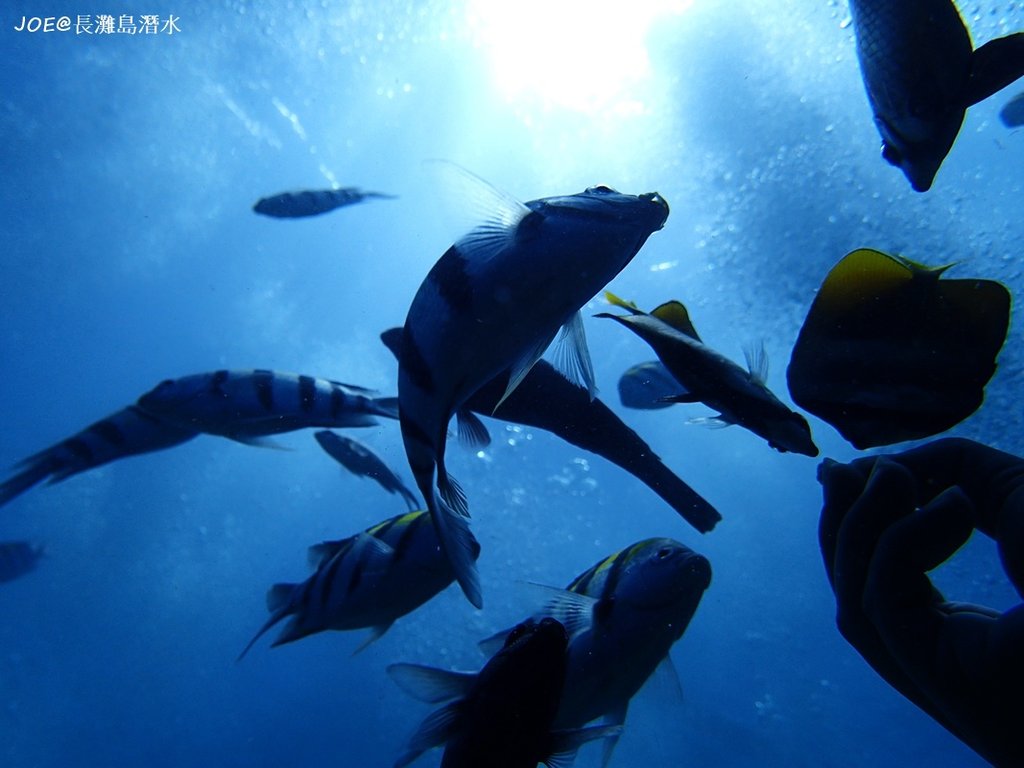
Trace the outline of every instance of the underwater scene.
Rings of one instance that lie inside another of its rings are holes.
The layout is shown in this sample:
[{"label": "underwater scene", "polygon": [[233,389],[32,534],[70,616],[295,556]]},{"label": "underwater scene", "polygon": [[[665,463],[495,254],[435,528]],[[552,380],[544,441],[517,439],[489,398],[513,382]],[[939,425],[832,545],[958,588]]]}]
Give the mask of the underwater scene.
[{"label": "underwater scene", "polygon": [[1024,405],[1024,349],[1015,307],[1024,289],[1024,2],[924,0],[363,1],[12,3],[1,13],[0,424],[0,764],[5,768],[144,766],[809,766],[1024,767]]}]

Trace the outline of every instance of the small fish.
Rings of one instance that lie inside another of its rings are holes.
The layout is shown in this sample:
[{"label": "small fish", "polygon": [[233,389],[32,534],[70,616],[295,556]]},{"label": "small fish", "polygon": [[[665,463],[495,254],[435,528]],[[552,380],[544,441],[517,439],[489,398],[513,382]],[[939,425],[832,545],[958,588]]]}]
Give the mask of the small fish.
[{"label": "small fish", "polygon": [[679,393],[679,384],[661,361],[656,360],[638,364],[628,369],[619,379],[618,389],[622,406],[643,410],[653,410],[670,407],[673,403],[667,399]]},{"label": "small fish", "polygon": [[1015,128],[1024,126],[1024,91],[1013,98],[1003,106],[999,113],[1000,119],[1005,126],[1009,128]]},{"label": "small fish", "polygon": [[320,378],[258,369],[254,370],[222,370],[166,380],[138,400],[137,405],[147,412],[183,427],[253,445],[272,445],[264,437],[305,428],[368,427],[378,423],[374,416],[397,419],[397,400],[393,398],[372,398],[370,389]]},{"label": "small fish", "polygon": [[[702,533],[710,531],[721,519],[719,512],[705,499],[667,467],[649,445],[598,398],[590,398],[586,390],[570,382],[543,358],[537,362],[514,391],[501,401],[508,384],[509,372],[500,374],[477,390],[456,414],[460,441],[472,447],[486,446],[490,439],[486,427],[475,414],[481,414],[548,431],[573,445],[596,454],[620,466],[646,484],[688,522]],[[403,328],[393,328],[381,334],[381,338],[396,357],[400,357]]]},{"label": "small fish", "polygon": [[373,479],[390,493],[398,493],[405,500],[411,512],[420,506],[416,497],[404,484],[401,480],[381,459],[362,443],[346,436],[342,436],[328,430],[315,432],[314,436],[324,451],[352,473]]},{"label": "small fish", "polygon": [[[267,604],[271,616],[239,655],[239,661],[265,632],[288,616],[292,618],[272,645],[276,647],[321,631],[371,628],[371,634],[358,651],[384,634],[397,619],[411,612],[435,596],[454,581],[455,575],[440,549],[437,536],[426,511],[415,511],[391,518],[347,539],[325,542],[310,548],[309,555],[316,572],[302,583],[278,583],[268,591]],[[474,537],[471,542],[474,561],[479,554],[480,548]]]},{"label": "small fish", "polygon": [[77,434],[19,462],[20,471],[0,485],[0,507],[44,480],[54,484],[74,475],[124,457],[165,449],[185,442],[199,435],[198,430],[168,422],[136,406],[129,406],[91,425]]},{"label": "small fish", "polygon": [[472,177],[489,218],[451,246],[430,271],[414,297],[405,323],[398,382],[402,436],[413,475],[430,511],[446,556],[451,560],[461,587],[473,606],[482,607],[482,596],[469,542],[468,505],[460,485],[448,474],[444,461],[448,423],[478,389],[503,371],[511,371],[503,401],[520,383],[564,325],[563,340],[570,344],[567,367],[575,371],[592,396],[596,388],[579,309],[632,259],[652,233],[662,228],[670,210],[659,194],[624,195],[602,185],[575,195],[540,199],[524,204]]},{"label": "small fish", "polygon": [[787,371],[788,388],[795,403],[835,427],[858,450],[932,436],[956,425],[982,405],[985,386],[996,369],[995,360],[1005,340],[1009,323],[1011,299],[1008,289],[996,281],[977,279],[939,279],[950,266],[930,267],[870,249],[859,249],[848,254],[830,271],[813,302],[796,341]]},{"label": "small fish", "polygon": [[322,214],[338,208],[362,202],[368,199],[396,199],[396,196],[375,192],[364,192],[355,187],[321,190],[307,190],[282,193],[261,199],[254,204],[253,210],[257,213],[276,218],[300,218]]},{"label": "small fish", "polygon": [[566,674],[568,636],[563,626],[553,618],[543,618],[537,621],[530,619],[512,629],[502,647],[478,673],[460,673],[407,664],[395,664],[388,667],[388,673],[402,686],[419,690],[428,689],[430,698],[457,699],[428,717],[413,737],[406,752],[395,764],[395,768],[407,765],[429,748],[446,744],[440,768],[534,768],[539,762],[551,766],[564,766],[571,762],[580,745],[592,739],[617,736],[621,728],[594,728],[569,731],[552,731],[552,724],[557,712]]},{"label": "small fish", "polygon": [[960,130],[967,109],[1024,75],[1024,32],[994,39],[974,50],[967,30],[952,0],[851,0],[850,4],[861,71],[877,128],[882,138],[882,156],[886,161],[902,170],[916,192],[927,191]]},{"label": "small fish", "polygon": [[681,392],[667,399],[672,402],[702,402],[720,412],[718,416],[703,421],[712,426],[738,424],[768,441],[770,446],[781,452],[790,451],[813,457],[819,454],[805,419],[785,406],[767,387],[767,360],[763,349],[746,352],[748,366],[746,370],[704,344],[693,327],[686,309],[679,301],[666,302],[647,314],[634,305],[606,292],[606,297],[610,303],[628,310],[631,314],[623,317],[604,312],[595,316],[613,319],[631,330],[650,345],[677,381]]},{"label": "small fish", "polygon": [[39,560],[44,554],[43,546],[25,541],[0,541],[0,583],[13,580],[34,570]]}]

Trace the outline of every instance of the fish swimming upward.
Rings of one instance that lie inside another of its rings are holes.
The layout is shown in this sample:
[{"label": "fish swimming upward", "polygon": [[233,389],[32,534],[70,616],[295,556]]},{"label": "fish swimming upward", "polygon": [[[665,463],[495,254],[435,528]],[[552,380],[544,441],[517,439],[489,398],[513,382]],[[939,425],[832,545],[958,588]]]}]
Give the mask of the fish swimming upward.
[{"label": "fish swimming upward", "polygon": [[566,673],[568,636],[563,626],[553,618],[529,619],[510,631],[502,647],[478,673],[458,673],[407,664],[392,664],[387,671],[402,687],[426,688],[428,698],[457,699],[427,718],[413,737],[406,752],[394,765],[401,768],[416,759],[426,748],[446,744],[440,768],[535,768],[539,762],[551,766],[568,766],[580,745],[589,740],[617,735],[621,728],[594,728],[571,731],[552,731],[552,724],[557,713]]},{"label": "fish swimming upward", "polygon": [[445,553],[451,561],[463,591],[474,606],[483,606],[478,577],[471,555],[466,496],[447,471],[444,460],[449,420],[479,388],[503,371],[511,371],[503,398],[515,389],[564,325],[570,365],[592,395],[595,387],[579,309],[634,257],[650,235],[662,227],[670,210],[659,194],[625,195],[601,185],[573,195],[540,199],[523,204],[477,180],[490,218],[456,242],[432,268],[413,299],[405,324],[398,380],[401,432],[413,475],[431,513]]},{"label": "fish swimming upward", "polygon": [[138,400],[137,405],[146,411],[179,426],[253,445],[268,445],[267,436],[305,428],[364,427],[377,425],[376,416],[397,419],[397,400],[393,398],[372,398],[370,389],[314,377],[258,369],[254,370],[222,370],[166,380]]},{"label": "fish swimming upward", "polygon": [[341,207],[352,205],[370,199],[395,199],[395,196],[376,192],[364,192],[355,187],[333,189],[293,191],[262,198],[254,204],[253,209],[256,213],[276,218],[299,218],[319,215]]},{"label": "fish swimming upward", "polygon": [[[437,537],[427,511],[416,511],[388,519],[358,534],[342,540],[325,542],[310,548],[310,557],[317,571],[303,582],[275,584],[267,594],[267,605],[271,615],[239,656],[239,661],[265,632],[287,617],[292,617],[272,646],[288,643],[321,631],[371,628],[371,634],[358,650],[379,638],[399,618],[411,612],[435,596],[454,581],[455,575],[439,547]],[[474,559],[480,552],[479,544],[473,538]]]},{"label": "fish swimming upward", "polygon": [[882,158],[902,170],[916,192],[927,191],[960,130],[967,109],[1024,75],[1024,32],[992,40],[975,50],[967,30],[952,0],[851,0],[850,4],[861,71],[877,128],[882,138]]},{"label": "fish swimming upward", "polygon": [[[598,398],[591,398],[585,390],[569,381],[544,359],[538,361],[514,391],[496,408],[507,388],[508,373],[504,372],[485,384],[470,397],[456,415],[460,442],[474,446],[485,445],[490,439],[486,429],[475,414],[480,414],[548,431],[573,445],[596,454],[618,465],[646,484],[688,522],[702,533],[710,531],[722,517],[711,504],[669,469],[647,443]],[[402,328],[393,328],[381,334],[381,338],[397,358],[401,351]],[[679,391],[676,383],[671,393]]]},{"label": "fish swimming upward", "polygon": [[693,327],[686,309],[679,301],[666,302],[647,314],[634,305],[606,292],[606,297],[610,303],[628,310],[631,314],[624,316],[602,313],[595,316],[613,319],[631,330],[649,344],[679,384],[680,393],[670,398],[670,402],[701,402],[719,411],[719,415],[705,421],[713,426],[739,425],[767,440],[770,446],[781,452],[794,452],[813,457],[818,455],[807,420],[787,407],[767,388],[767,360],[762,350],[747,352],[748,369],[744,369],[704,344]]},{"label": "fish swimming upward", "polygon": [[326,430],[315,432],[315,438],[324,451],[352,473],[373,479],[383,488],[390,493],[398,493],[405,500],[411,512],[419,507],[419,503],[415,496],[392,470],[375,454],[367,447],[354,439]]},{"label": "fish swimming upward", "polygon": [[0,583],[13,580],[34,570],[39,560],[44,555],[44,548],[40,545],[25,541],[0,541]]}]

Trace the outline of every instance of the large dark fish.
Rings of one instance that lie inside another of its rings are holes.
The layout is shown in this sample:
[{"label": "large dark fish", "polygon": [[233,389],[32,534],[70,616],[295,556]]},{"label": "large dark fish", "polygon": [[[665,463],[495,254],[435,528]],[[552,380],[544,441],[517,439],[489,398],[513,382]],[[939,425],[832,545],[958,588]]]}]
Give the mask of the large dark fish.
[{"label": "large dark fish", "polygon": [[0,582],[11,581],[34,570],[39,560],[45,553],[42,546],[26,541],[0,541]]},{"label": "large dark fish", "polygon": [[903,171],[916,192],[927,191],[961,128],[967,108],[1024,76],[1024,32],[990,41],[974,51],[968,32],[952,0],[850,0],[861,71],[877,127],[883,141],[882,158]]},{"label": "large dark fish", "polygon": [[[551,766],[563,766],[570,762],[579,746],[589,740],[618,734],[619,728],[600,728],[554,732],[551,727],[557,713],[566,673],[568,636],[562,624],[551,618],[529,619],[511,630],[502,647],[477,674],[437,671],[442,681],[437,695],[448,697],[450,692],[458,698],[426,719],[411,740],[406,752],[395,764],[395,768],[407,765],[428,748],[446,744],[440,768],[535,768],[539,762]],[[387,671],[401,686],[429,687],[434,669],[405,664],[394,664]]]},{"label": "large dark fish", "polygon": [[1020,93],[1004,105],[999,114],[1000,119],[1005,126],[1009,128],[1015,128],[1024,126],[1024,93]]},{"label": "large dark fish", "polygon": [[643,410],[655,410],[669,407],[673,404],[669,398],[679,393],[679,384],[661,361],[656,360],[634,365],[623,373],[618,382],[618,390],[622,406]]},{"label": "large dark fish", "polygon": [[574,195],[541,199],[523,204],[477,180],[478,185],[489,198],[490,219],[454,243],[432,268],[413,299],[406,319],[398,382],[402,434],[412,473],[431,513],[446,555],[450,558],[465,595],[477,607],[483,606],[479,580],[469,547],[468,505],[463,491],[446,470],[444,458],[449,420],[479,388],[505,370],[511,372],[505,395],[514,390],[564,325],[573,367],[593,395],[593,374],[579,309],[632,259],[650,235],[662,227],[670,210],[659,194],[624,195],[602,185]]},{"label": "large dark fish", "polygon": [[[711,530],[722,517],[713,506],[663,464],[652,448],[620,419],[598,398],[591,398],[585,390],[569,381],[544,359],[538,361],[514,391],[501,401],[508,384],[508,373],[502,373],[484,385],[468,399],[457,415],[460,437],[477,446],[489,440],[485,428],[473,414],[481,414],[548,431],[573,445],[596,454],[618,465],[645,483],[701,533]],[[381,334],[382,340],[397,358],[401,351],[402,328],[393,328]]]},{"label": "large dark fish", "polygon": [[[321,631],[371,628],[371,633],[360,649],[377,639],[399,618],[411,612],[438,594],[454,581],[454,573],[440,550],[436,534],[426,511],[416,511],[388,519],[358,534],[342,540],[325,542],[310,549],[310,559],[316,566],[316,572],[303,582],[275,584],[267,594],[267,603],[271,616],[239,655],[240,660],[264,633],[283,619],[292,617],[272,646],[288,643]],[[474,559],[481,551],[474,538]]]},{"label": "large dark fish", "polygon": [[405,485],[397,475],[375,454],[367,447],[354,439],[326,430],[315,432],[314,437],[325,452],[353,474],[373,479],[383,488],[390,493],[398,493],[406,502],[410,510],[415,510],[419,505],[417,498]]},{"label": "large dark fish", "polygon": [[977,279],[939,279],[949,266],[929,267],[867,248],[848,253],[829,273],[816,296],[794,346],[786,376],[793,402],[832,425],[858,449],[929,437],[950,428],[974,412],[983,402],[984,388],[996,369],[995,359],[1006,338],[1012,300],[1006,287],[996,281]]},{"label": "large dark fish", "polygon": [[363,427],[377,425],[376,417],[397,418],[397,401],[393,398],[371,398],[371,391],[364,388],[316,377],[258,369],[254,370],[222,370],[166,380],[138,399],[137,405],[146,411],[183,427],[249,444],[266,445],[265,437],[304,428]]},{"label": "large dark fish", "polygon": [[297,218],[313,216],[328,212],[337,208],[359,203],[368,199],[395,199],[395,196],[376,192],[364,192],[355,187],[334,189],[293,191],[282,193],[261,199],[254,204],[253,210],[257,213],[276,218]]},{"label": "large dark fish", "polygon": [[611,318],[628,328],[649,344],[679,384],[679,393],[670,399],[674,402],[701,402],[719,411],[719,415],[703,421],[713,426],[739,425],[765,439],[771,447],[782,452],[794,452],[814,457],[818,454],[806,420],[783,404],[767,387],[767,359],[762,351],[747,351],[747,369],[743,368],[704,344],[693,326],[685,307],[678,301],[666,302],[648,314],[607,292],[608,301],[629,311],[625,317],[601,312],[597,317]]},{"label": "large dark fish", "polygon": [[133,405],[123,409],[91,425],[77,434],[19,462],[20,471],[0,485],[0,506],[44,480],[53,483],[64,480],[73,475],[124,457],[160,450],[188,441],[199,434],[199,430],[172,423]]}]

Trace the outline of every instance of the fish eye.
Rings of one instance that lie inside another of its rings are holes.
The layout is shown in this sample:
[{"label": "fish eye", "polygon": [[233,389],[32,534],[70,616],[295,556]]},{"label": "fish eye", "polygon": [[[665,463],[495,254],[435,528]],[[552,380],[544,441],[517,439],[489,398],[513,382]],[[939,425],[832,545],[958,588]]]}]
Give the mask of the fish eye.
[{"label": "fish eye", "polygon": [[603,184],[590,187],[586,190],[587,193],[594,194],[615,194],[617,190],[615,190],[609,186]]},{"label": "fish eye", "polygon": [[671,547],[665,546],[658,550],[657,555],[658,559],[662,560],[665,559],[671,555],[673,551]]}]

